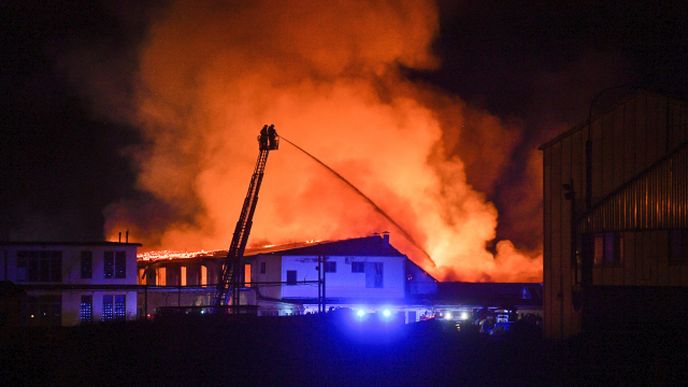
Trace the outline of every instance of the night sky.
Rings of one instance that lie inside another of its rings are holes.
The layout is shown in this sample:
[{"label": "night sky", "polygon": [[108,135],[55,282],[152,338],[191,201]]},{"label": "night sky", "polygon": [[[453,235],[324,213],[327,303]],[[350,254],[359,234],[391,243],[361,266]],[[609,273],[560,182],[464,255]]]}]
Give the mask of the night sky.
[{"label": "night sky", "polygon": [[[145,35],[148,23],[166,3],[75,1],[67,2],[11,1],[0,4],[2,108],[0,154],[2,158],[0,200],[0,239],[23,240],[102,240],[103,208],[115,201],[145,195],[134,190],[135,172],[126,155],[129,147],[142,141],[137,130],[114,112],[102,112],[93,101],[98,97],[78,83],[84,72],[91,72],[108,88],[115,90],[108,98],[124,101],[130,96],[136,65],[136,46]],[[607,87],[630,82],[685,97],[688,86],[688,3],[679,1],[641,4],[575,2],[570,5],[555,5],[550,2],[525,2],[519,5],[485,1],[461,2],[440,1],[440,34],[433,48],[443,64],[437,70],[406,72],[413,81],[430,83],[525,129],[525,134],[513,155],[508,175],[487,195],[501,209],[507,205],[502,193],[523,174],[525,155],[555,133],[584,119],[592,96]],[[118,71],[102,73],[103,64]]]}]

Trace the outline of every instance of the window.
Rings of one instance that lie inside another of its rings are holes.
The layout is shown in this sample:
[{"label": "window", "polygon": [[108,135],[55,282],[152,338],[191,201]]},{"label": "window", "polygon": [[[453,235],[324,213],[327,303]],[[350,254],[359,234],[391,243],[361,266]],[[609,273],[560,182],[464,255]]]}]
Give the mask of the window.
[{"label": "window", "polygon": [[328,273],[335,273],[336,271],[336,261],[326,261],[324,266],[325,268],[325,272]]},{"label": "window", "polygon": [[126,251],[121,251],[113,252],[109,251],[104,253],[104,278],[108,279],[115,278],[126,278]]},{"label": "window", "polygon": [[383,262],[365,262],[366,288],[383,288]]},{"label": "window", "polygon": [[29,281],[32,282],[62,282],[62,251],[47,251],[17,251],[17,282],[24,282]]},{"label": "window", "polygon": [[180,266],[180,286],[187,286],[187,267],[185,266]]},{"label": "window", "polygon": [[81,323],[89,323],[93,321],[93,299],[92,295],[82,295],[81,298],[80,309],[80,313],[79,315]]},{"label": "window", "polygon": [[114,320],[126,320],[126,295],[114,295]]},{"label": "window", "polygon": [[102,320],[105,321],[110,321],[114,319],[114,299],[113,295],[103,295],[103,307]]},{"label": "window", "polygon": [[27,322],[29,326],[61,326],[61,295],[42,295],[40,296],[31,296],[27,297],[27,303],[26,308],[28,316]]},{"label": "window", "polygon": [[605,233],[603,234],[598,234],[593,236],[593,260],[595,265],[612,266],[621,264],[623,260],[623,240],[622,236],[616,233]]},{"label": "window", "polygon": [[260,265],[260,272],[261,274],[265,274],[266,272],[266,262],[261,262]]},{"label": "window", "polygon": [[287,273],[287,285],[296,285],[297,279],[297,271],[295,270],[287,270],[286,275]]},{"label": "window", "polygon": [[669,262],[672,264],[682,264],[688,262],[688,230],[675,229],[669,231]]},{"label": "window", "polygon": [[143,268],[139,268],[138,271],[138,283],[142,285],[146,285],[147,283],[147,274],[145,269]]},{"label": "window", "polygon": [[245,287],[249,287],[251,286],[252,278],[251,268],[251,264],[244,264],[244,285]]},{"label": "window", "polygon": [[166,286],[166,278],[167,280],[166,271],[166,267],[159,267],[157,268],[156,269],[156,285],[159,286]]},{"label": "window", "polygon": [[117,253],[116,251],[115,262],[115,278],[126,278],[126,252],[124,251],[118,251]]},{"label": "window", "polygon": [[208,273],[207,268],[205,265],[201,265],[200,270],[200,285],[203,286],[207,286],[208,282]]},{"label": "window", "polygon": [[105,279],[109,279],[113,278],[114,274],[114,253],[112,252],[105,252],[104,255],[104,277]]},{"label": "window", "polygon": [[351,272],[354,273],[364,273],[365,271],[365,267],[364,262],[352,262]]},{"label": "window", "polygon": [[92,258],[93,254],[92,251],[81,251],[81,279],[92,279]]}]

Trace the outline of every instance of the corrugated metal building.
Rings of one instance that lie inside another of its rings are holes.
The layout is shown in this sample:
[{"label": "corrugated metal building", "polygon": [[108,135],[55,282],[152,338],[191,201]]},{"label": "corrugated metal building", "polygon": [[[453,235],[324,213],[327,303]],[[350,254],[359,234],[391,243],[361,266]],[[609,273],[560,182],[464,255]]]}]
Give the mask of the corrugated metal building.
[{"label": "corrugated metal building", "polygon": [[677,321],[684,317],[688,300],[688,186],[688,105],[685,101],[648,91],[639,91],[604,113],[593,116],[591,120],[573,128],[541,146],[544,156],[544,298],[545,336],[553,338],[564,338],[585,331],[594,331],[605,327],[632,328],[652,326],[653,322]]}]

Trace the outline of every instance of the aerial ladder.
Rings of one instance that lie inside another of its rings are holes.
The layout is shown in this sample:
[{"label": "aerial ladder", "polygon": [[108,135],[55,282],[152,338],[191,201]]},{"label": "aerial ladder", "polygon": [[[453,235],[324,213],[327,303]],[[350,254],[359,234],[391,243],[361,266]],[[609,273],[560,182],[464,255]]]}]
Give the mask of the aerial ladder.
[{"label": "aerial ladder", "polygon": [[214,302],[215,307],[231,306],[239,307],[239,289],[244,286],[244,252],[252,226],[252,221],[258,200],[258,196],[264,174],[269,153],[272,150],[277,150],[279,146],[279,138],[275,129],[274,125],[264,125],[258,137],[259,153],[255,169],[250,181],[239,219],[238,219],[221,274],[221,278],[217,286]]}]

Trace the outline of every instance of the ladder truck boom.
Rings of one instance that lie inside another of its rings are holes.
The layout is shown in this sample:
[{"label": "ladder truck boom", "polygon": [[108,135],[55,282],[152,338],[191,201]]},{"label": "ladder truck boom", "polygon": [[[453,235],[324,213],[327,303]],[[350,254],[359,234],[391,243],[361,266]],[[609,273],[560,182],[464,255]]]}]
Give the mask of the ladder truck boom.
[{"label": "ladder truck boom", "polygon": [[243,254],[251,231],[252,221],[258,200],[258,196],[265,170],[269,152],[279,148],[279,138],[275,129],[274,125],[264,125],[258,137],[259,153],[255,169],[251,178],[241,212],[235,228],[222,271],[220,280],[217,286],[214,302],[215,307],[234,305],[239,305],[239,289],[244,285],[244,263]]}]

